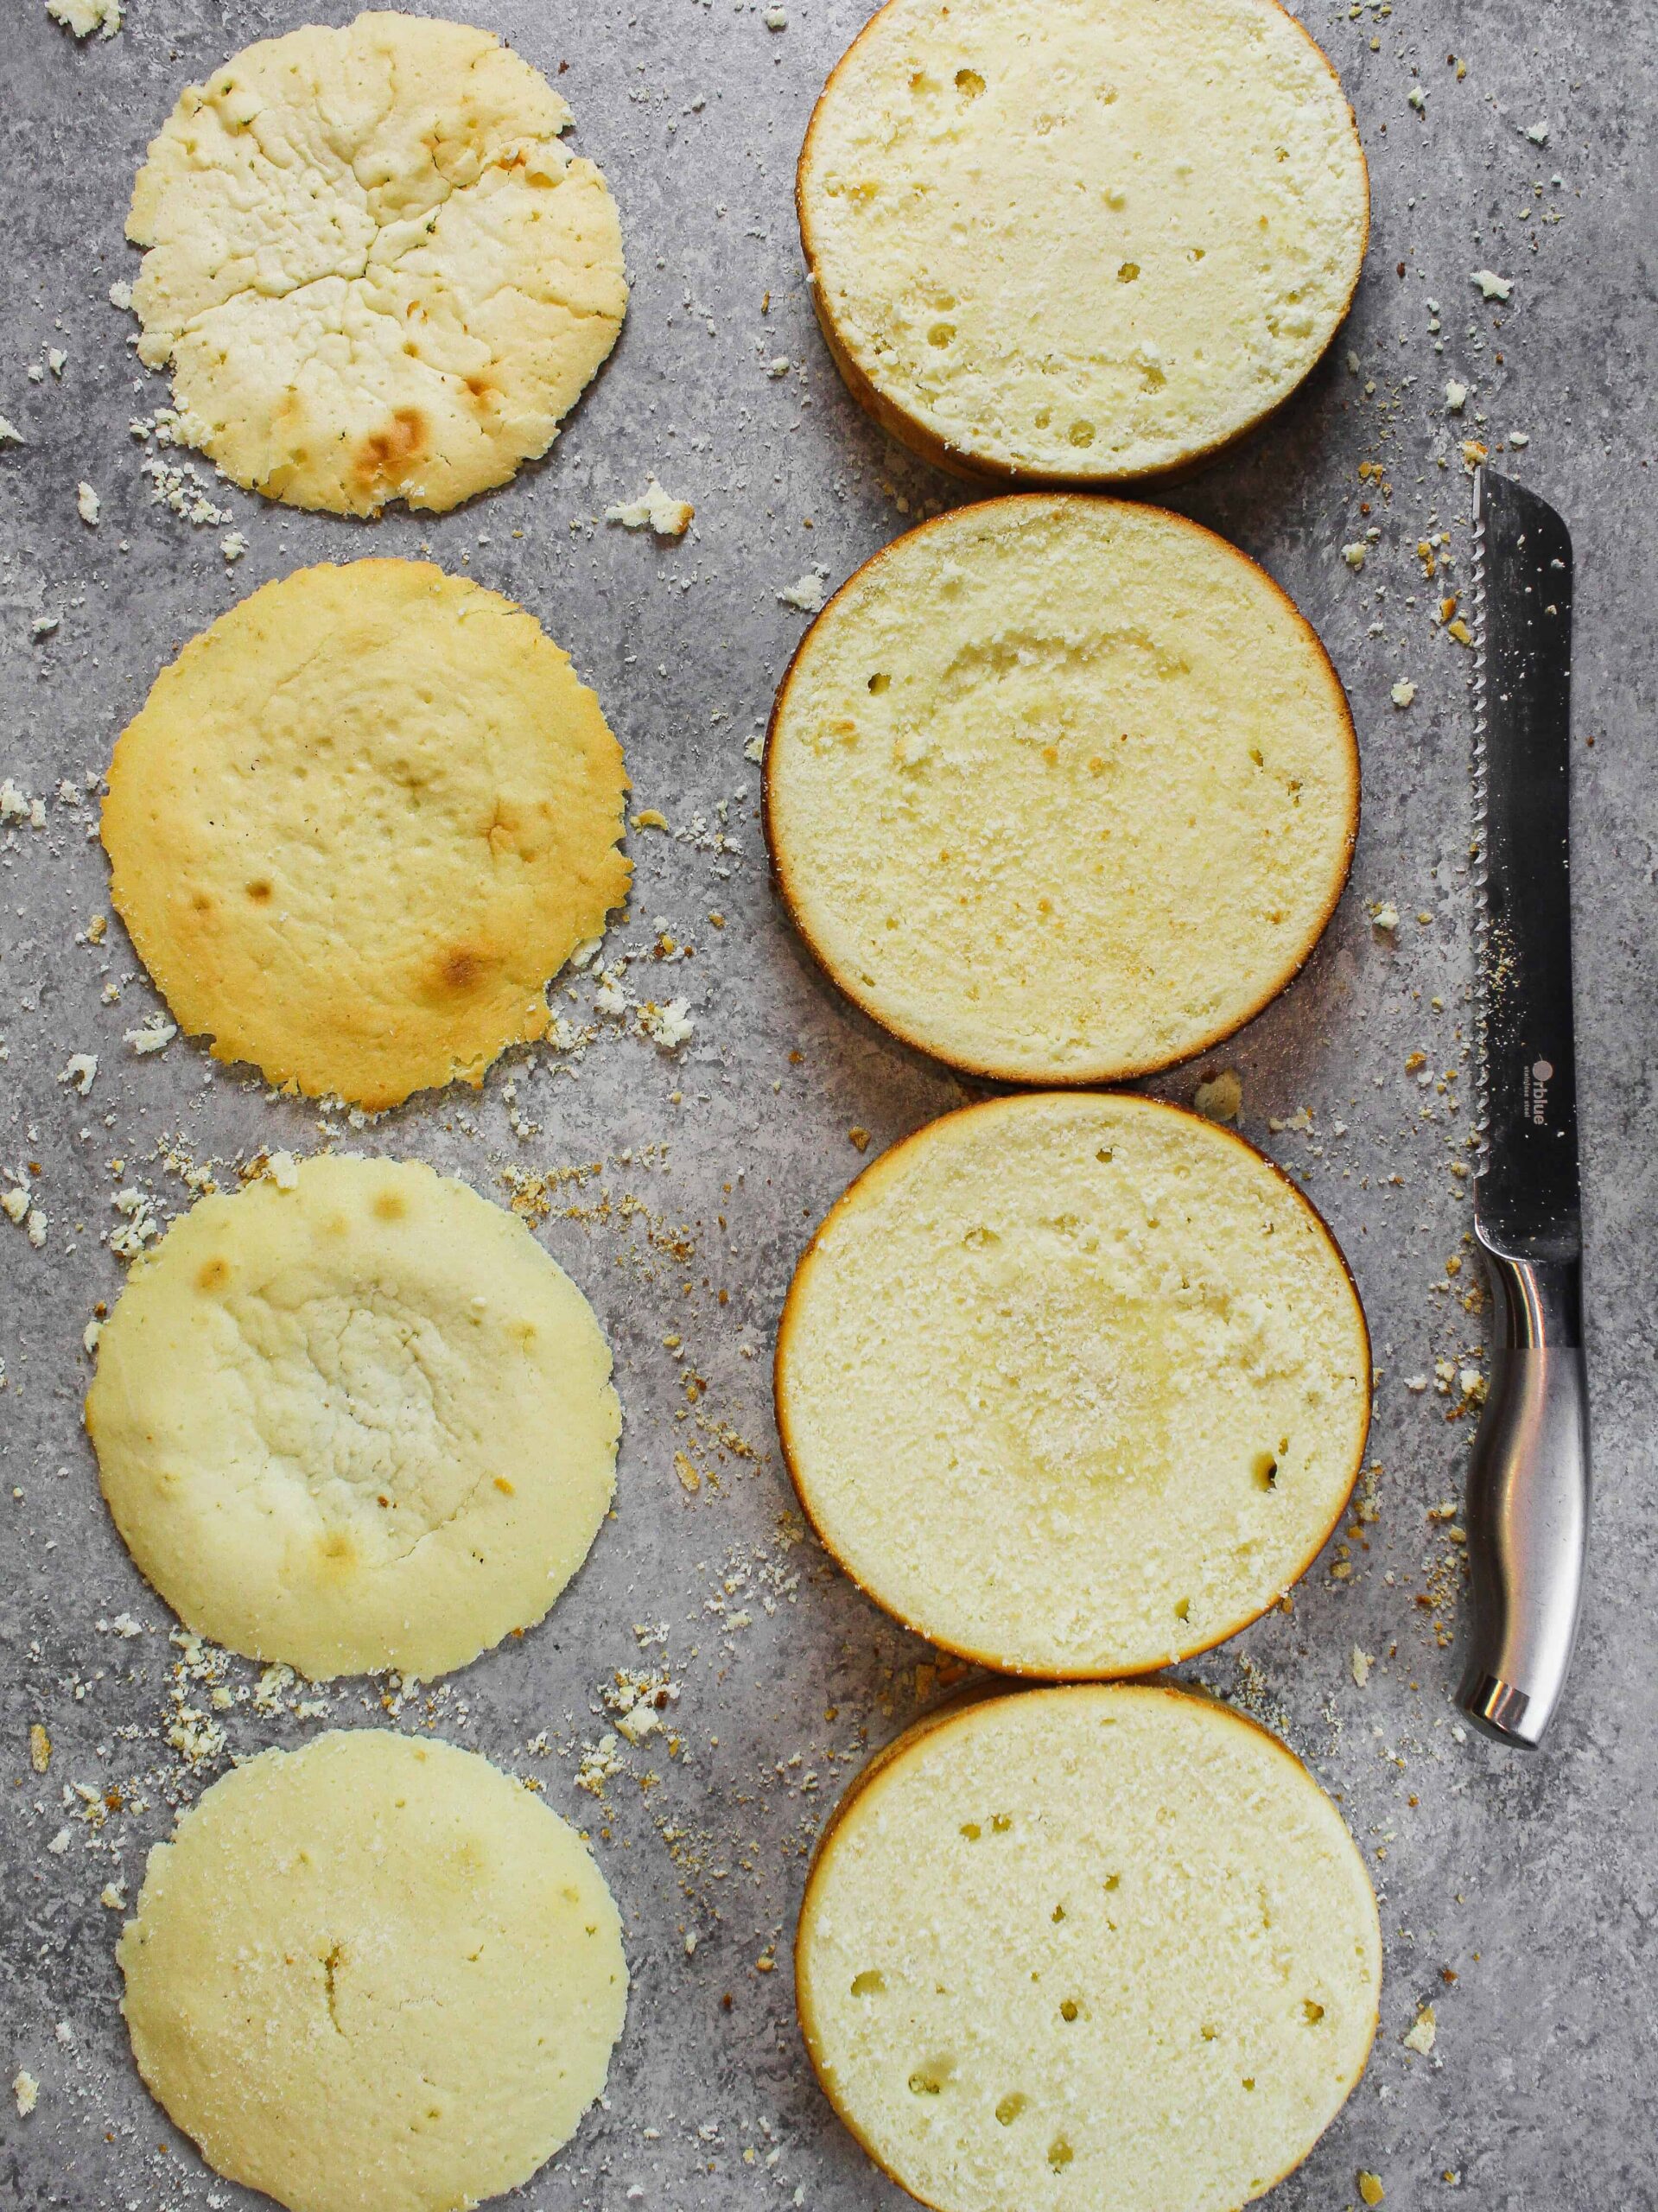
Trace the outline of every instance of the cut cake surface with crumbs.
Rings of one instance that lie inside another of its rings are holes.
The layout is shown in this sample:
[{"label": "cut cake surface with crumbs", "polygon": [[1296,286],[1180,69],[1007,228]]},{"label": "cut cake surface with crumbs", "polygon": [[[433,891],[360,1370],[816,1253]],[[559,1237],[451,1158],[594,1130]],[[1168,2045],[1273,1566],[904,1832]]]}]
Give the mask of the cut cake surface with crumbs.
[{"label": "cut cake surface with crumbs", "polygon": [[1305,2158],[1363,2073],[1376,2024],[1382,1960],[1377,1909],[1362,1859],[1334,1806],[1278,1738],[1229,1709],[1176,1689],[1117,1686],[1020,1691],[924,1719],[869,1764],[834,1815],[809,1878],[796,1947],[797,1989],[805,2041],[830,2100],[872,2157],[921,2202],[943,2212],[1003,2212],[1010,2203],[1081,2212],[1229,2212],[1263,2193]]},{"label": "cut cake surface with crumbs", "polygon": [[1019,1082],[1102,1083],[1148,1071],[1207,1049],[1261,1009],[1305,961],[1342,893],[1357,830],[1360,770],[1352,721],[1328,654],[1272,579],[1217,536],[1163,510],[1073,494],[1036,494],[973,505],[908,533],[857,571],[809,632],[780,687],[765,753],[766,827],[780,892],[809,945],[843,991],[904,1040],[969,1071]]},{"label": "cut cake surface with crumbs", "polygon": [[849,387],[890,432],[928,459],[962,472],[1042,482],[1108,484],[1175,472],[1223,448],[1281,404],[1313,367],[1346,314],[1363,261],[1369,222],[1367,169],[1351,111],[1326,56],[1276,0],[888,0],[837,65],[814,115],[798,167],[797,206],[819,321]]},{"label": "cut cake surface with crumbs", "polygon": [[1234,1134],[1173,1106],[1128,1096],[1039,1094],[990,1102],[949,1115],[884,1155],[833,1209],[797,1270],[781,1321],[776,1365],[779,1433],[802,1503],[830,1551],[873,1597],[930,1641],[1001,1670],[1083,1678],[1147,1671],[1211,1646],[1259,1615],[1299,1576],[1333,1530],[1357,1474],[1368,1428],[1371,1372],[1363,1312],[1339,1250],[1314,1209],[1274,1166]]}]

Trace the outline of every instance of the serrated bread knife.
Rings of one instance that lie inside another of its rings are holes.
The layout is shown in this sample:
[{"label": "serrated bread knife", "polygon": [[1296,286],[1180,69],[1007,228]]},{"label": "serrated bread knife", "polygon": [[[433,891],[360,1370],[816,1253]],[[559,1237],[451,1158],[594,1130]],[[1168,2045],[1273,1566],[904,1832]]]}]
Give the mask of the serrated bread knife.
[{"label": "serrated bread knife", "polygon": [[1585,1365],[1581,1328],[1581,1244],[1570,936],[1568,811],[1572,553],[1563,519],[1537,495],[1481,467],[1474,487],[1477,1083],[1480,1146],[1474,1190],[1475,1230],[1495,1294],[1489,1393],[1471,1455],[1467,1516],[1472,1602],[1460,1706],[1485,1732],[1524,1749],[1539,1745],[1565,1689],[1579,1615],[1591,1489]]}]

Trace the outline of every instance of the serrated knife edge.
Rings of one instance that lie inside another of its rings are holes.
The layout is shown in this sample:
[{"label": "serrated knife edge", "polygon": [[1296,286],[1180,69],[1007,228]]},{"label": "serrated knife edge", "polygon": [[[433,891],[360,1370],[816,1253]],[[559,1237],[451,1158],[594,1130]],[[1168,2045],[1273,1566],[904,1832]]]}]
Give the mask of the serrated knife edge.
[{"label": "serrated knife edge", "polygon": [[1484,475],[1483,467],[1476,470],[1473,490],[1472,568],[1475,651],[1472,682],[1472,830],[1470,855],[1473,892],[1475,1178],[1481,1176],[1488,1162],[1490,1145],[1490,930],[1487,832],[1489,814],[1487,569]]}]

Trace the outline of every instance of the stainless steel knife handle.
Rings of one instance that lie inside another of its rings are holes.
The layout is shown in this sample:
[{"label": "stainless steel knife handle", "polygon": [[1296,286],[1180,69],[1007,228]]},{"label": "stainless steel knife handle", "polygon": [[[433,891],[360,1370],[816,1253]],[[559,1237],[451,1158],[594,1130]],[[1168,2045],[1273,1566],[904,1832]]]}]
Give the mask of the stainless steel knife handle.
[{"label": "stainless steel knife handle", "polygon": [[1501,1338],[1493,1346],[1489,1395],[1474,1444],[1469,1482],[1468,1528],[1473,1604],[1465,1666],[1458,1702],[1481,1729],[1507,1744],[1530,1750],[1540,1744],[1564,1691],[1576,1632],[1582,1584],[1591,1487],[1585,1365],[1581,1338],[1579,1262],[1516,1258],[1486,1247],[1487,1266],[1503,1311]]}]

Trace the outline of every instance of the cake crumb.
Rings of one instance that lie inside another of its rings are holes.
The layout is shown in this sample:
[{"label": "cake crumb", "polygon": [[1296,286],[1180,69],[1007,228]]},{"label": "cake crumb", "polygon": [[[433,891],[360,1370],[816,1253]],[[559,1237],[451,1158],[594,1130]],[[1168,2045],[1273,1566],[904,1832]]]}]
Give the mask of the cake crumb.
[{"label": "cake crumb", "polygon": [[95,31],[102,40],[111,38],[121,29],[124,19],[121,0],[46,0],[47,12],[56,22],[70,30],[76,39],[84,41]]},{"label": "cake crumb", "polygon": [[803,613],[814,615],[822,611],[825,602],[824,578],[819,573],[808,571],[790,586],[778,589],[776,595],[779,601]]},{"label": "cake crumb", "polygon": [[125,1032],[124,1040],[138,1057],[154,1054],[165,1049],[178,1034],[177,1027],[161,1012],[152,1012],[137,1028]]},{"label": "cake crumb", "polygon": [[696,509],[690,502],[676,499],[665,491],[653,474],[648,476],[645,491],[635,501],[614,504],[606,508],[606,519],[632,531],[649,527],[656,536],[670,539],[682,537],[694,518]]},{"label": "cake crumb", "polygon": [[19,2118],[28,2118],[36,2108],[40,2086],[37,2079],[26,2070],[20,2070],[14,2078],[11,2086]]},{"label": "cake crumb", "polygon": [[1236,1070],[1226,1069],[1199,1082],[1193,1096],[1193,1110],[1204,1118],[1220,1124],[1236,1124],[1240,1116],[1242,1100],[1242,1079]]}]

